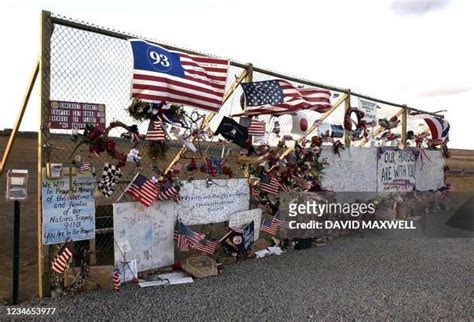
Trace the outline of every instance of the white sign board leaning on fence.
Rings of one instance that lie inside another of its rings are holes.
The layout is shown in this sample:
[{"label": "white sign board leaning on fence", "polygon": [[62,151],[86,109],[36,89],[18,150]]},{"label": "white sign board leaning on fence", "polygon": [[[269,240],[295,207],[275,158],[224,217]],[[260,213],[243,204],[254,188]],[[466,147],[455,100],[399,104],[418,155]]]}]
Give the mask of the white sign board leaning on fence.
[{"label": "white sign board leaning on fence", "polygon": [[377,154],[378,159],[377,164],[377,174],[378,178],[377,185],[377,191],[380,192],[413,191],[416,183],[416,158],[414,150],[402,150],[398,148],[382,147],[378,147]]},{"label": "white sign board leaning on fence", "polygon": [[95,238],[95,219],[94,178],[90,175],[82,174],[71,177],[73,178],[66,177],[58,179],[47,179],[43,169],[42,188],[42,206],[43,224],[42,228],[43,234],[43,245],[47,245],[61,243],[67,240],[77,241],[91,239]]},{"label": "white sign board leaning on fence", "polygon": [[114,246],[115,266],[123,270],[127,270],[128,262],[136,260],[137,271],[140,272],[165,266],[170,265],[174,263],[174,230],[175,222],[174,203],[170,201],[161,201],[159,202],[154,202],[150,207],[146,207],[137,202],[117,203],[113,205],[114,221]]},{"label": "white sign board leaning on fence", "polygon": [[377,122],[377,103],[360,98],[359,97],[359,101],[358,105],[359,109],[360,110],[365,113],[365,115],[363,119],[364,120],[368,123],[375,122]]},{"label": "white sign board leaning on fence", "polygon": [[247,179],[216,179],[208,181],[206,180],[194,180],[190,182],[185,182],[180,191],[182,197],[182,201],[176,205],[176,211],[179,220],[187,225],[205,224],[221,222],[229,220],[230,215],[236,212],[248,210],[250,198],[248,182]]}]

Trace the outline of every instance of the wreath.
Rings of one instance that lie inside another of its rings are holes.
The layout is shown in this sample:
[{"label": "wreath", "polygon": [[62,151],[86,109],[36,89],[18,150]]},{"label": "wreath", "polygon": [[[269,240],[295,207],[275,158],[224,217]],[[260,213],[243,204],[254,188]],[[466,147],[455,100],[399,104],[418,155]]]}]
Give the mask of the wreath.
[{"label": "wreath", "polygon": [[89,153],[99,156],[101,153],[105,152],[113,158],[118,160],[117,168],[125,166],[127,159],[127,153],[123,153],[116,150],[116,142],[109,138],[109,132],[115,128],[121,128],[125,129],[135,144],[134,148],[140,139],[140,135],[138,131],[138,127],[136,125],[128,126],[121,122],[117,121],[112,123],[104,130],[102,130],[96,126],[88,123],[85,128],[82,134],[77,131],[73,133],[72,141],[77,144],[76,145],[70,155],[69,159],[73,158],[75,153],[79,147],[85,144],[89,145]]},{"label": "wreath", "polygon": [[[357,108],[351,108],[345,113],[344,120],[344,129],[350,132],[353,140],[359,140],[363,137],[367,139],[368,135],[367,125],[365,120],[363,120],[365,113]],[[356,114],[357,122],[352,120],[352,114]],[[355,128],[353,130],[353,124],[355,124]]]}]

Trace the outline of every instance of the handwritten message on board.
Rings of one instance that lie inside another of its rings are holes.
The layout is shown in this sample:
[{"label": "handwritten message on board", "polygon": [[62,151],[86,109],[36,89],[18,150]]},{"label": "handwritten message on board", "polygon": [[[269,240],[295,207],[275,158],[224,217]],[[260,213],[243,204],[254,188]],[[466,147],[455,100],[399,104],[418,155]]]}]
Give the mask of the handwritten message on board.
[{"label": "handwritten message on board", "polygon": [[384,192],[403,191],[412,191],[415,186],[416,178],[415,174],[416,168],[416,157],[413,150],[402,150],[397,148],[381,147],[378,150],[378,183],[377,185],[378,191]]},{"label": "handwritten message on board", "polygon": [[186,225],[191,225],[213,223],[221,222],[229,220],[230,215],[236,212],[247,210],[249,209],[250,194],[247,179],[215,179],[209,184],[204,180],[194,180],[190,182],[184,182],[183,186],[180,191],[182,197],[182,201],[176,205],[176,211],[179,219]]},{"label": "handwritten message on board", "polygon": [[[135,260],[138,272],[154,269],[170,265],[174,263],[174,229],[176,218],[174,207],[175,203],[170,201],[162,201],[153,203],[150,207],[146,207],[137,202],[117,203],[113,204],[114,220],[114,237],[115,241],[114,246],[115,266],[124,271],[130,270],[129,261]],[[129,278],[125,273],[125,279]]]},{"label": "handwritten message on board", "polygon": [[64,242],[68,239],[74,241],[91,239],[95,238],[95,212],[94,189],[94,178],[90,175],[78,175],[72,177],[72,184],[71,188],[69,177],[58,179],[47,179],[43,172],[42,189],[43,237],[42,235],[43,245],[55,244]]}]

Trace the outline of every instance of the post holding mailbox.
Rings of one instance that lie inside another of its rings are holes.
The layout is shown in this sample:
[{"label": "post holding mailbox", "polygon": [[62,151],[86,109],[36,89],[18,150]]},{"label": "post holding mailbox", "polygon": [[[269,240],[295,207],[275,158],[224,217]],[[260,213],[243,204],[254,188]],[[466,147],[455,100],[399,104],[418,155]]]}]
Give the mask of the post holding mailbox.
[{"label": "post holding mailbox", "polygon": [[18,303],[19,287],[19,258],[20,254],[19,250],[20,246],[20,200],[27,200],[28,170],[24,170],[10,169],[7,174],[7,182],[6,197],[7,201],[14,201],[14,211],[13,254],[13,275],[12,298],[12,304],[14,305]]}]

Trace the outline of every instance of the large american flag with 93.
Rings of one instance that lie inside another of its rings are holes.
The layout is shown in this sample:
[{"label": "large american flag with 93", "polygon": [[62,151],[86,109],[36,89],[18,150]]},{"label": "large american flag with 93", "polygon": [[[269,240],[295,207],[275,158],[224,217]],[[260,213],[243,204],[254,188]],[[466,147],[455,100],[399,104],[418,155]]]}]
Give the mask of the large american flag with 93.
[{"label": "large american flag with 93", "polygon": [[217,58],[186,54],[182,52],[166,50],[159,46],[137,39],[130,40],[133,56],[133,68],[132,97],[149,102],[167,102],[187,105],[213,112],[218,112],[222,104],[227,78],[229,63],[228,59]]}]

